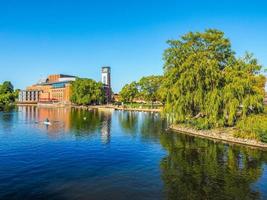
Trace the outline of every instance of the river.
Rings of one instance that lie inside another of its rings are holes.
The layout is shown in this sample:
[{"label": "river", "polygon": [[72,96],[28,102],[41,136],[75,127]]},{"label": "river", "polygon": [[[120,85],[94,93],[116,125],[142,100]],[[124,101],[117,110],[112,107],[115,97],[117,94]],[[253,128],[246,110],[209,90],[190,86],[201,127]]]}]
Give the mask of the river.
[{"label": "river", "polygon": [[[177,133],[166,132],[166,123],[158,113],[133,112],[105,110],[95,110],[89,111],[65,108],[42,108],[23,106],[12,110],[0,112],[0,199],[27,199],[31,200],[44,199],[56,200],[67,199],[98,199],[116,200],[123,199],[135,199],[139,200],[148,199],[267,199],[267,152],[240,146],[230,145]],[[48,118],[52,125],[44,125],[43,121]]]}]

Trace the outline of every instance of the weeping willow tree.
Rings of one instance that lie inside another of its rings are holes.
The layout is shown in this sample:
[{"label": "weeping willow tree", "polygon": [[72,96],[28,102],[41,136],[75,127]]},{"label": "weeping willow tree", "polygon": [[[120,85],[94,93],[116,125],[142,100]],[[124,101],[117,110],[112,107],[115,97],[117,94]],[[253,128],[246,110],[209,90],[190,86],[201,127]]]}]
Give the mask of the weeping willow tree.
[{"label": "weeping willow tree", "polygon": [[210,29],[202,33],[198,32],[193,33],[191,32],[183,36],[178,40],[170,40],[167,42],[169,46],[164,53],[164,58],[165,62],[164,69],[164,79],[161,90],[165,104],[164,111],[177,122],[187,122],[200,124],[203,128],[234,125],[237,119],[247,116],[252,113],[259,113],[263,111],[263,104],[265,77],[259,74],[261,67],[251,54],[246,53],[245,58],[236,58],[235,54],[231,48],[231,44],[229,39],[225,38],[224,33],[217,30]]}]

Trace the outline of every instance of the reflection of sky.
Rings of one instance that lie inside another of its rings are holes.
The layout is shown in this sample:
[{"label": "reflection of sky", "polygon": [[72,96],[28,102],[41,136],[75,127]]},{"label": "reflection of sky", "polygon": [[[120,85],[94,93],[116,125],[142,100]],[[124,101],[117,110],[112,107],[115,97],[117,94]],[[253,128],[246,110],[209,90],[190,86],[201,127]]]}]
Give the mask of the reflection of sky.
[{"label": "reflection of sky", "polygon": [[[3,117],[0,118],[0,158],[1,162],[0,167],[0,200],[3,194],[17,194],[19,197],[27,195],[28,199],[38,199],[40,193],[46,199],[60,198],[87,199],[89,195],[95,199],[102,199],[108,197],[116,197],[121,199],[125,197],[142,199],[144,196],[154,199],[162,196],[162,190],[163,186],[160,176],[160,169],[158,165],[163,156],[165,156],[165,151],[161,151],[160,144],[152,144],[144,143],[139,140],[133,140],[119,129],[119,125],[115,116],[104,117],[102,129],[98,129],[88,137],[83,131],[79,136],[74,135],[73,129],[63,134],[59,129],[57,133],[50,134],[59,134],[55,141],[44,129],[34,123],[36,119],[31,116],[38,116],[31,109],[27,115],[22,111],[16,113],[12,113],[4,117],[5,123],[3,127]],[[107,145],[103,145],[103,142],[107,142],[107,137],[110,131],[113,138]],[[113,125],[115,130],[110,129]],[[101,113],[106,116],[107,113]]]},{"label": "reflection of sky", "polygon": [[[60,198],[87,199],[89,195],[93,199],[102,199],[111,196],[115,199],[158,199],[163,197],[166,184],[162,179],[163,169],[161,165],[165,164],[165,173],[171,174],[170,184],[176,189],[176,174],[180,179],[178,167],[182,167],[181,162],[173,163],[179,152],[183,154],[184,150],[191,147],[200,153],[208,150],[205,145],[205,140],[181,135],[162,134],[160,116],[156,114],[136,112],[131,113],[119,111],[100,113],[93,111],[92,116],[87,114],[91,111],[75,112],[73,116],[77,120],[69,125],[79,129],[52,129],[57,132],[48,132],[45,127],[34,123],[39,115],[31,110],[11,113],[0,113],[0,198],[5,193],[24,195],[31,195],[32,199],[38,199],[39,194],[45,195],[43,199]],[[263,170],[262,175],[254,186],[262,193],[266,193],[262,197],[267,198],[267,192],[265,187],[267,180],[267,172]],[[60,110],[42,112],[52,115],[62,116]],[[101,123],[96,126],[87,126],[92,123],[99,117]],[[164,140],[167,147],[175,147],[176,143],[178,148],[173,148],[172,154],[163,144]],[[242,161],[240,157],[239,169],[243,169]],[[233,173],[232,180],[239,180],[237,176]],[[191,165],[187,164],[185,168],[194,170]],[[81,120],[85,115],[89,117],[87,121]],[[125,128],[133,129],[133,131],[125,131]],[[216,143],[211,143],[211,147],[216,147]],[[262,167],[267,171],[267,167],[265,163]],[[220,186],[216,181],[215,187]],[[186,161],[184,156],[181,161]],[[261,159],[262,163],[267,162]],[[77,134],[77,130],[82,130]],[[190,179],[190,175],[185,177]],[[201,146],[204,141],[203,149]],[[205,169],[204,165],[201,169]]]},{"label": "reflection of sky", "polygon": [[262,165],[264,166],[262,167],[263,169],[262,175],[253,186],[254,189],[255,187],[255,190],[259,190],[261,193],[261,198],[263,199],[267,199],[267,165],[266,163]]}]

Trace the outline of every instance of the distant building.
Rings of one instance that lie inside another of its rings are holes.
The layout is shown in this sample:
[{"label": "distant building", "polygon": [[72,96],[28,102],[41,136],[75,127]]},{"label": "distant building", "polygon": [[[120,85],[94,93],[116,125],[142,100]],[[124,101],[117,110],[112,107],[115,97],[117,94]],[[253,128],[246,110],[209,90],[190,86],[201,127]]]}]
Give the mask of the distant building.
[{"label": "distant building", "polygon": [[107,103],[111,102],[112,89],[111,88],[111,70],[109,66],[106,66],[102,67],[102,83],[103,83],[106,96],[106,99]]},{"label": "distant building", "polygon": [[59,102],[70,103],[70,99],[71,93],[70,84],[71,82],[76,80],[76,77],[74,76],[59,74],[55,74],[57,75],[49,75],[47,79],[41,80],[36,84],[28,87],[24,90],[20,91],[19,96],[19,102],[22,103],[30,103],[49,102]]},{"label": "distant building", "polygon": [[[21,90],[19,93],[19,100],[18,98],[19,103],[31,104],[44,103],[48,103],[57,102],[66,103],[66,104],[70,103],[71,93],[71,82],[75,81],[77,77],[69,75],[59,74],[50,75],[45,79],[41,79],[35,84],[26,88],[26,90]],[[104,87],[106,98],[107,103],[111,102],[111,95],[112,91],[111,86],[111,72],[110,67],[102,67],[101,76]]]}]

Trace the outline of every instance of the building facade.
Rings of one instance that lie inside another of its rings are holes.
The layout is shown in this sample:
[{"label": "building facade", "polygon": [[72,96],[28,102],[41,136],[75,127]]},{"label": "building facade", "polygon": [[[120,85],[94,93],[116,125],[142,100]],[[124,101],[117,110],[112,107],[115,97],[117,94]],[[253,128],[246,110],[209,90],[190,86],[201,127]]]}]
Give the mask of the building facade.
[{"label": "building facade", "polygon": [[19,96],[19,102],[37,103],[39,100],[40,91],[36,90],[32,90],[28,91],[29,90],[22,90],[24,91],[20,91]]},{"label": "building facade", "polygon": [[[19,100],[18,98],[19,103],[31,104],[42,103],[53,103],[59,102],[68,104],[70,103],[72,91],[71,90],[71,83],[76,80],[77,77],[69,75],[59,74],[50,75],[45,79],[39,80],[38,83],[28,87],[24,90],[20,91],[19,96]],[[106,99],[107,103],[111,102],[111,97],[112,93],[111,86],[111,71],[110,67],[102,67],[101,74],[101,79],[105,91]]]},{"label": "building facade", "polygon": [[76,80],[76,77],[74,76],[59,74],[55,75],[49,75],[46,79],[42,80],[41,79],[38,83],[28,87],[24,90],[20,91],[19,96],[19,102],[22,103],[37,103],[42,102],[46,103],[51,102],[55,102],[70,103],[71,91],[71,82]]}]

